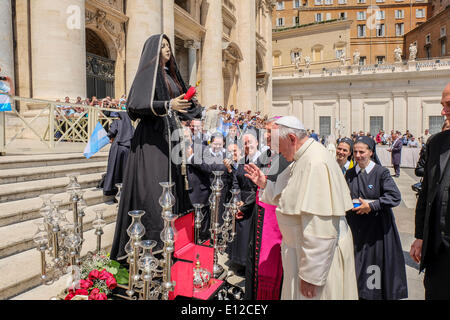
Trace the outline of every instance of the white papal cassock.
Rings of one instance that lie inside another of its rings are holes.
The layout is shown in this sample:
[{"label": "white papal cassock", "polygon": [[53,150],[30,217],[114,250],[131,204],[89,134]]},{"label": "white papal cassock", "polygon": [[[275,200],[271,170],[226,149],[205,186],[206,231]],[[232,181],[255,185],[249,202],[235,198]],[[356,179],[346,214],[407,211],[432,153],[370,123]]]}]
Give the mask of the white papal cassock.
[{"label": "white papal cassock", "polygon": [[318,286],[314,299],[358,299],[352,234],[345,218],[346,211],[351,210],[353,206],[348,187],[341,170],[333,156],[319,143],[312,139],[308,139],[295,155],[294,161],[278,178],[276,182],[269,181],[262,196],[262,201],[277,206],[277,218],[283,239],[282,246],[282,257],[284,273],[282,292],[282,299],[286,300],[309,299],[302,295],[299,286],[300,278],[307,282]]}]

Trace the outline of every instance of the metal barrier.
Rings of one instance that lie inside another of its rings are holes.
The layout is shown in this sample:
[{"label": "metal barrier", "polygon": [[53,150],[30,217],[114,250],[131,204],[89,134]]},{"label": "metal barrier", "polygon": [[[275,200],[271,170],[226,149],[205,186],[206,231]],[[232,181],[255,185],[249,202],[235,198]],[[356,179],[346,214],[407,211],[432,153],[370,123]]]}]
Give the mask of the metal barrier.
[{"label": "metal barrier", "polygon": [[[95,128],[98,122],[107,130],[112,123],[117,118],[108,116],[110,112],[125,112],[124,110],[104,108],[79,104],[51,101],[13,96],[9,96],[11,100],[12,108],[11,113],[21,120],[23,126],[8,142],[6,136],[6,116],[5,112],[0,112],[0,152],[5,153],[7,149],[13,142],[19,138],[26,129],[30,130],[36,138],[49,147],[49,149],[53,149],[62,142],[76,142],[87,143]],[[17,101],[29,104],[36,104],[45,106],[29,121],[21,114],[17,111],[16,106]],[[47,128],[43,133],[39,133],[32,124],[38,119],[47,119]],[[68,115],[63,111],[68,108],[77,109],[83,109],[83,111],[77,112],[72,115]]]}]

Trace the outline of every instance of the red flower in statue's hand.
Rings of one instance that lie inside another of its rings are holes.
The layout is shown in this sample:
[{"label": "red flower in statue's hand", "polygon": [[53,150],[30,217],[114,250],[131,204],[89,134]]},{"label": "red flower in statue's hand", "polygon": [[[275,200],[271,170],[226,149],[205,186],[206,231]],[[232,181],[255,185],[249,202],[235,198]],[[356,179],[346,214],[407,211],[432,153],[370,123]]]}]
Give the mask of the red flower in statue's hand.
[{"label": "red flower in statue's hand", "polygon": [[86,289],[86,290],[92,287],[93,286],[93,282],[90,280],[80,280],[79,285],[80,285],[80,289]]},{"label": "red flower in statue's hand", "polygon": [[99,274],[101,273],[97,270],[92,270],[89,274],[88,279],[92,281],[99,278]]},{"label": "red flower in statue's hand", "polygon": [[112,290],[116,288],[117,287],[117,283],[116,279],[112,276],[110,277],[106,280],[106,284],[110,290]]},{"label": "red flower in statue's hand", "polygon": [[76,295],[88,296],[89,294],[88,290],[84,289],[80,289],[76,291],[75,294]]}]

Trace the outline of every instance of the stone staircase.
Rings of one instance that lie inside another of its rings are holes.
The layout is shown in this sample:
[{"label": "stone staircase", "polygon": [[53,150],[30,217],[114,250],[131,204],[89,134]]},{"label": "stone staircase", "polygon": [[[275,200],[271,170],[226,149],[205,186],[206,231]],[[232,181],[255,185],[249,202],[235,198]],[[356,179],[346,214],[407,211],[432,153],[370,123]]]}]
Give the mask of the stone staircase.
[{"label": "stone staircase", "polygon": [[92,225],[95,216],[94,208],[105,208],[104,217],[107,223],[102,240],[102,244],[105,249],[110,249],[114,232],[116,216],[116,205],[111,197],[107,198],[103,196],[102,190],[95,188],[106,169],[108,153],[102,152],[88,160],[81,153],[33,155],[29,156],[12,156],[0,157],[0,300],[9,299],[47,299],[58,294],[64,287],[64,279],[49,287],[42,285],[40,279],[40,255],[36,248],[33,238],[37,228],[36,223],[41,217],[39,212],[42,202],[38,195],[51,193],[55,194],[55,198],[62,201],[61,209],[70,209],[69,198],[65,189],[69,182],[68,173],[79,173],[78,180],[84,191],[84,197],[88,206],[84,220],[85,242],[83,246],[82,254],[96,250],[96,239]]}]

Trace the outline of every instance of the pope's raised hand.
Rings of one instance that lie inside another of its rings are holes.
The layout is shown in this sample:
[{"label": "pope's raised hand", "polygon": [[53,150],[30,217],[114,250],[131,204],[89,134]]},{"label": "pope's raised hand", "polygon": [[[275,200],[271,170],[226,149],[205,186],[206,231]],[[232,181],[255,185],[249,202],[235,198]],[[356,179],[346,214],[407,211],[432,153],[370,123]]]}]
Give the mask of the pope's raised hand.
[{"label": "pope's raised hand", "polygon": [[244,175],[259,187],[263,189],[267,186],[267,181],[266,177],[262,171],[254,164],[249,164],[244,166],[244,170],[248,173]]}]

